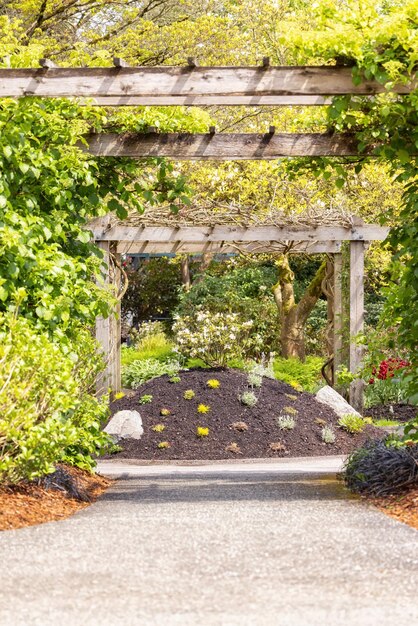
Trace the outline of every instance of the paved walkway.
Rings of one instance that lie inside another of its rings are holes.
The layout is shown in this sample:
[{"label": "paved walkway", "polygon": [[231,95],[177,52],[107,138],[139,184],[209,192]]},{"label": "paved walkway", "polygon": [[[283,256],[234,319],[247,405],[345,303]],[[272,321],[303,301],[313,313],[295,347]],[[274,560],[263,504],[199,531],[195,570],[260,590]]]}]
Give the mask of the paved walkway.
[{"label": "paved walkway", "polygon": [[319,468],[311,458],[295,466],[295,460],[277,463],[212,464],[208,466],[159,466],[115,465],[112,473],[125,475],[98,503],[65,521],[0,534],[0,624],[9,626],[176,625],[383,626],[412,626],[418,622],[417,590],[418,580],[418,533],[351,498],[325,465],[339,467],[341,459],[326,459]]}]

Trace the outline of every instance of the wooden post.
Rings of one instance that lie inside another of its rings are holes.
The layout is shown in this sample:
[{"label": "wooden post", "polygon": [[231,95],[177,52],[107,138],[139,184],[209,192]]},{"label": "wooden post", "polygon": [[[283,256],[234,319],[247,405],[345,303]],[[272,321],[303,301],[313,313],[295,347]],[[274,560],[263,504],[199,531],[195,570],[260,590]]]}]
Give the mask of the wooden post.
[{"label": "wooden post", "polygon": [[333,325],[333,346],[334,362],[333,366],[334,374],[334,382],[336,379],[335,373],[343,362],[342,348],[343,346],[342,332],[343,322],[343,312],[342,289],[342,253],[333,254],[334,266],[334,273],[333,277],[334,285],[334,309],[333,314],[334,318]]},{"label": "wooden post", "polygon": [[[99,317],[96,321],[96,339],[100,343],[106,363],[105,369],[99,376],[97,382],[97,391],[101,396],[109,390],[113,393],[117,393],[121,388],[120,355],[121,338],[120,325],[120,302],[118,301],[114,311],[108,318]],[[119,292],[120,273],[118,269],[110,263],[113,245],[112,242],[97,242],[98,247],[104,252],[103,267],[103,277],[105,286],[114,287],[115,294]]]},{"label": "wooden post", "polygon": [[[355,337],[363,331],[364,325],[364,242],[358,241],[350,241],[350,345],[349,358],[350,372],[355,373],[357,372],[361,364],[363,353],[363,347],[356,344]],[[363,408],[363,396],[364,382],[360,380],[356,380],[351,384],[349,397],[350,403],[357,411],[362,412]]]}]

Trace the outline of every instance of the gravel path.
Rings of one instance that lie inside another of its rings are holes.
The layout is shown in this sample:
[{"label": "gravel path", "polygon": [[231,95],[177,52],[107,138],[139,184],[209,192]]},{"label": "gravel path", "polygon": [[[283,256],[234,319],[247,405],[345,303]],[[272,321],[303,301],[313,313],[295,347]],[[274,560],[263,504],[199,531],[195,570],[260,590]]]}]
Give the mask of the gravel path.
[{"label": "gravel path", "polygon": [[382,626],[411,626],[418,623],[417,587],[418,583],[418,533],[351,498],[323,463],[315,470],[313,459],[295,468],[295,458],[290,465],[285,463],[195,466],[115,466],[114,474],[125,474],[99,502],[68,520],[0,534],[0,625],[11,626],[56,626],[177,625]]}]

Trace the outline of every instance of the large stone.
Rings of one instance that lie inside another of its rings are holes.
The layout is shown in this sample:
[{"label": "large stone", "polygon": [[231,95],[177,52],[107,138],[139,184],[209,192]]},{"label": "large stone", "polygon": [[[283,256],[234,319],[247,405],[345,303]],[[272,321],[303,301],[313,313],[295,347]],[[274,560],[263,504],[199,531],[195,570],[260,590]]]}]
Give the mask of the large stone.
[{"label": "large stone", "polygon": [[339,393],[329,386],[325,386],[318,391],[316,395],[316,399],[320,402],[329,406],[336,412],[339,417],[342,417],[348,414],[360,415]]},{"label": "large stone", "polygon": [[142,424],[142,419],[139,412],[134,410],[121,410],[114,414],[104,430],[107,433],[117,442],[121,439],[140,439],[144,431]]}]

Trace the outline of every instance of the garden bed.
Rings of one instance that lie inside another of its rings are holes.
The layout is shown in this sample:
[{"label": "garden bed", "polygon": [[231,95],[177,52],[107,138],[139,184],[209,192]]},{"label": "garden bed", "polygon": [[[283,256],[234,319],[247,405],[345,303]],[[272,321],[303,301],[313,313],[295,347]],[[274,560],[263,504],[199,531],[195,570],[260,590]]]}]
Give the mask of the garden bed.
[{"label": "garden bed", "polygon": [[409,525],[418,530],[418,487],[414,487],[400,494],[392,495],[382,498],[366,498],[368,502],[374,505],[387,515],[399,521]]},{"label": "garden bed", "polygon": [[[52,521],[56,521],[64,519],[92,503],[107,489],[111,482],[107,478],[71,467],[65,466],[64,470],[66,475],[70,478],[71,487],[69,487],[68,477],[65,481],[65,487],[60,480],[49,480],[45,479],[35,482],[24,482],[11,486],[1,486],[0,491],[0,531],[20,528]],[[76,498],[73,489],[78,493]]]},{"label": "garden bed", "polygon": [[[135,391],[126,393],[124,397],[112,403],[111,413],[127,409],[139,411],[143,419],[144,434],[140,440],[124,440],[121,444],[121,450],[111,457],[164,460],[168,459],[210,459],[285,457],[347,454],[371,437],[380,439],[383,432],[367,424],[363,432],[353,435],[338,427],[338,417],[332,409],[316,401],[313,395],[296,391],[292,386],[276,380],[264,377],[261,388],[250,388],[245,372],[229,369],[194,369],[180,372],[180,381],[171,383],[168,375],[156,378],[142,385]],[[240,401],[241,393],[252,390],[258,399],[254,407],[246,406]],[[335,435],[335,443],[323,443],[322,432],[324,427],[330,427]],[[280,417],[293,418],[295,423],[293,429],[281,429],[278,423]],[[219,388],[210,388],[207,382],[212,379],[219,382]],[[201,403],[209,408],[207,413],[198,413],[198,407]],[[199,437],[197,431],[198,427],[209,430],[206,435]],[[152,396],[152,400],[142,405],[141,400],[145,396]],[[190,399],[183,398],[186,391],[196,394]],[[163,416],[164,409],[170,413]]]},{"label": "garden bed", "polygon": [[405,422],[413,420],[417,414],[418,410],[416,406],[398,403],[396,404],[384,404],[376,405],[367,409],[365,409],[364,414],[370,417],[374,420],[384,419],[391,420],[396,420],[401,422]]}]

